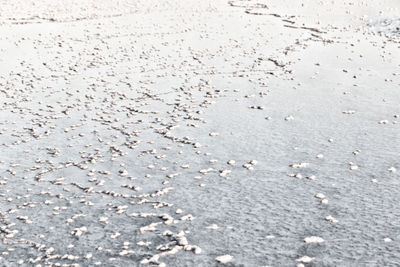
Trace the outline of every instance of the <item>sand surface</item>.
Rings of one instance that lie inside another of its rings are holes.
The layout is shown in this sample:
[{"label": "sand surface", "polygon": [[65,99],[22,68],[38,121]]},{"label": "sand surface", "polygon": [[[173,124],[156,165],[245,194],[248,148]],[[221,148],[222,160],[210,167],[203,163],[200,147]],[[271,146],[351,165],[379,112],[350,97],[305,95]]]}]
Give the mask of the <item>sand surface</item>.
[{"label": "sand surface", "polygon": [[5,266],[354,266],[400,266],[400,0],[367,1],[318,1],[134,0],[104,1],[78,0],[0,0],[0,265]]}]

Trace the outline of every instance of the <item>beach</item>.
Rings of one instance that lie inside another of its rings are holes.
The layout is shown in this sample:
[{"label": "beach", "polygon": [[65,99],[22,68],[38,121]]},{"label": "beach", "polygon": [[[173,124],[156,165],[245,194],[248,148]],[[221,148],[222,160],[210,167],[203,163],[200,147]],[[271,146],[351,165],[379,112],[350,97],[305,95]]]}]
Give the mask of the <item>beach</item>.
[{"label": "beach", "polygon": [[120,0],[116,1],[0,0],[0,265],[5,266],[235,266],[400,266],[400,209],[400,17],[398,0],[372,1],[239,1]]}]

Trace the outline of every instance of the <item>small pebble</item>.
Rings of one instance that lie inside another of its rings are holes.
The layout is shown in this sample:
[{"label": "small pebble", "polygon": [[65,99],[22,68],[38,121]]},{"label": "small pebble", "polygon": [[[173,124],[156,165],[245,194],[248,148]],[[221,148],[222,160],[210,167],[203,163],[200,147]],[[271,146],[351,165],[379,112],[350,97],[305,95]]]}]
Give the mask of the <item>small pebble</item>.
[{"label": "small pebble", "polygon": [[216,258],[217,263],[218,262],[224,264],[231,262],[233,259],[234,258],[230,255],[223,255]]},{"label": "small pebble", "polygon": [[320,237],[316,236],[309,236],[311,237],[306,237],[304,240],[305,243],[314,243],[318,244],[319,243],[323,243],[324,241],[324,239]]},{"label": "small pebble", "polygon": [[333,223],[338,223],[339,221],[335,218],[330,215],[325,218],[325,219],[330,222]]},{"label": "small pebble", "polygon": [[303,263],[307,264],[313,261],[315,259],[313,258],[308,256],[304,256],[300,258],[295,261]]}]

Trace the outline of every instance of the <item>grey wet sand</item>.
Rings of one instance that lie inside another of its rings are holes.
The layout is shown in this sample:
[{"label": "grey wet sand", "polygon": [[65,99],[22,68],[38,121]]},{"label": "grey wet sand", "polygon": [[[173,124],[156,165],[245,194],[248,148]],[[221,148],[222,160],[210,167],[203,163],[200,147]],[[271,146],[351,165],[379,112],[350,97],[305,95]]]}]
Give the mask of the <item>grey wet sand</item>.
[{"label": "grey wet sand", "polygon": [[0,236],[1,266],[273,266],[395,266],[400,264],[399,191],[400,119],[400,24],[398,0],[370,1],[268,1],[120,0],[116,1],[0,0]]}]

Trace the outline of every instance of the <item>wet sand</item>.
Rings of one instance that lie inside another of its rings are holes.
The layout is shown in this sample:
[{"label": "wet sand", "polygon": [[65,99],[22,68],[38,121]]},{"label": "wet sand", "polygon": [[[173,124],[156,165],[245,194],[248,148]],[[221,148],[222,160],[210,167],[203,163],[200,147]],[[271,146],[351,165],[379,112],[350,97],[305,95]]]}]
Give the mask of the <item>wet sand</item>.
[{"label": "wet sand", "polygon": [[0,1],[0,245],[2,266],[346,266],[396,266],[400,264],[399,182],[400,164],[400,22],[398,1],[338,1],[332,2],[294,1],[134,1],[130,0],[110,1]]}]

